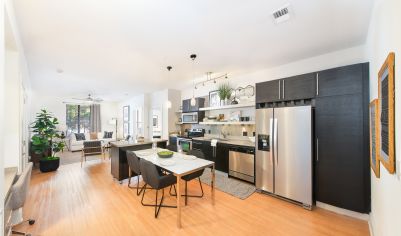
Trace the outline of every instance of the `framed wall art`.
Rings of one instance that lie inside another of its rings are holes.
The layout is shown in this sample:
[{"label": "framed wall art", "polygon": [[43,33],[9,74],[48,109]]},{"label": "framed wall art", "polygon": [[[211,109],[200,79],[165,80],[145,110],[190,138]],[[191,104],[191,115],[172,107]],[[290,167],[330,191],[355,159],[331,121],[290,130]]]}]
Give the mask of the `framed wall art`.
[{"label": "framed wall art", "polygon": [[123,109],[123,137],[126,138],[129,134],[130,136],[130,106],[124,106]]},{"label": "framed wall art", "polygon": [[379,110],[378,103],[378,99],[375,99],[370,103],[369,108],[369,116],[370,120],[369,124],[370,128],[370,165],[376,176],[378,179],[380,176],[380,171],[379,144],[378,140],[379,132],[379,120],[378,116]]},{"label": "framed wall art", "polygon": [[395,138],[394,140],[395,132],[395,121],[394,100],[395,96],[394,91],[394,65],[395,55],[394,53],[390,53],[381,68],[378,74],[378,91],[379,97],[378,101],[379,107],[379,116],[380,120],[379,127],[379,150],[380,160],[385,167],[392,175],[395,171]]},{"label": "framed wall art", "polygon": [[210,91],[209,94],[209,106],[212,107],[216,107],[220,106],[220,99],[219,94],[217,90],[213,91]]}]

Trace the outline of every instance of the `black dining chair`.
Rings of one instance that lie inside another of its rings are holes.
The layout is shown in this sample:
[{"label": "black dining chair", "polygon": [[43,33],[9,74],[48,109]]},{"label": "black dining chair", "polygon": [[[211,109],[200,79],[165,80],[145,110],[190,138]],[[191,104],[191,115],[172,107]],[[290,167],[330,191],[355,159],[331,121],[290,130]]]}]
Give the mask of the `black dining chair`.
[{"label": "black dining chair", "polygon": [[[204,194],[202,186],[202,183],[199,177],[203,175],[204,169],[197,171],[187,175],[184,176],[180,178],[185,181],[185,193],[186,194],[180,195],[185,197],[185,205],[187,205],[188,199],[188,197],[193,197],[202,198]],[[199,184],[200,184],[201,194],[199,195],[190,195],[188,194],[188,190],[187,183],[192,180],[198,178]],[[187,151],[187,155],[192,155],[197,157],[198,158],[205,159],[203,152],[199,150],[198,150],[193,149],[188,152]],[[177,195],[175,193],[175,195],[171,193],[171,187],[170,189],[170,195],[175,196]]]},{"label": "black dining chair", "polygon": [[[133,188],[136,188],[137,191],[137,195],[139,196],[146,186],[146,184],[141,187],[139,187],[139,179],[141,174],[140,167],[140,160],[136,154],[132,151],[126,151],[127,161],[129,166],[129,170],[128,187]],[[137,177],[137,183],[136,187],[135,186],[131,186],[131,182],[132,174]]]},{"label": "black dining chair", "polygon": [[166,146],[166,150],[167,149],[171,151],[177,152],[177,145],[170,144]]},{"label": "black dining chair", "polygon": [[[154,189],[156,190],[156,199],[155,204],[147,204],[143,203],[144,198],[147,188],[144,188],[141,203],[144,206],[148,206],[155,207],[155,218],[157,218],[161,207],[171,208],[175,208],[178,206],[164,205],[162,204],[164,199],[164,188],[174,185],[176,182],[176,177],[172,174],[168,174],[164,175],[159,172],[156,166],[152,163],[146,160],[140,160],[140,169],[144,182],[145,180],[146,185],[150,185]],[[162,195],[159,205],[158,202],[158,191],[162,189]]]}]

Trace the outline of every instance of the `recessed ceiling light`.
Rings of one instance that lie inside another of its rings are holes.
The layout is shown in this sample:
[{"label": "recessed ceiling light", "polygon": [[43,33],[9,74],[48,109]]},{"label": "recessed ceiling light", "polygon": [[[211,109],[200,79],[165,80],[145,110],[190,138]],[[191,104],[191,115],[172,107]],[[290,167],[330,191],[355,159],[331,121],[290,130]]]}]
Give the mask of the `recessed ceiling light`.
[{"label": "recessed ceiling light", "polygon": [[60,74],[64,72],[62,69],[59,68],[55,71]]}]

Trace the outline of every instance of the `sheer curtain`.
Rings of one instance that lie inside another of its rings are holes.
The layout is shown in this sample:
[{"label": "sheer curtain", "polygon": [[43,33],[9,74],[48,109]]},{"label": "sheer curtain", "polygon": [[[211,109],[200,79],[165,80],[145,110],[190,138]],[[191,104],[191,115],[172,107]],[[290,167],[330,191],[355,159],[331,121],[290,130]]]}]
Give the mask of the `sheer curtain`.
[{"label": "sheer curtain", "polygon": [[91,132],[101,132],[101,125],[100,108],[100,104],[92,104],[90,107],[90,128]]}]

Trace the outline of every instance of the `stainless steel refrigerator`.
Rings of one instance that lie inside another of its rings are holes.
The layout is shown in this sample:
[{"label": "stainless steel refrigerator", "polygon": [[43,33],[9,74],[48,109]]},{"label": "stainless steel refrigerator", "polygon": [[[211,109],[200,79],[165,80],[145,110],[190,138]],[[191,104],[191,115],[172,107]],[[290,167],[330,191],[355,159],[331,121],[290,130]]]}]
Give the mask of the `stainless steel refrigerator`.
[{"label": "stainless steel refrigerator", "polygon": [[256,171],[256,189],[271,193],[278,196],[301,203],[306,208],[311,209],[312,203],[312,110],[311,106],[297,106],[293,107],[268,108],[256,110],[256,161],[255,165]]}]

